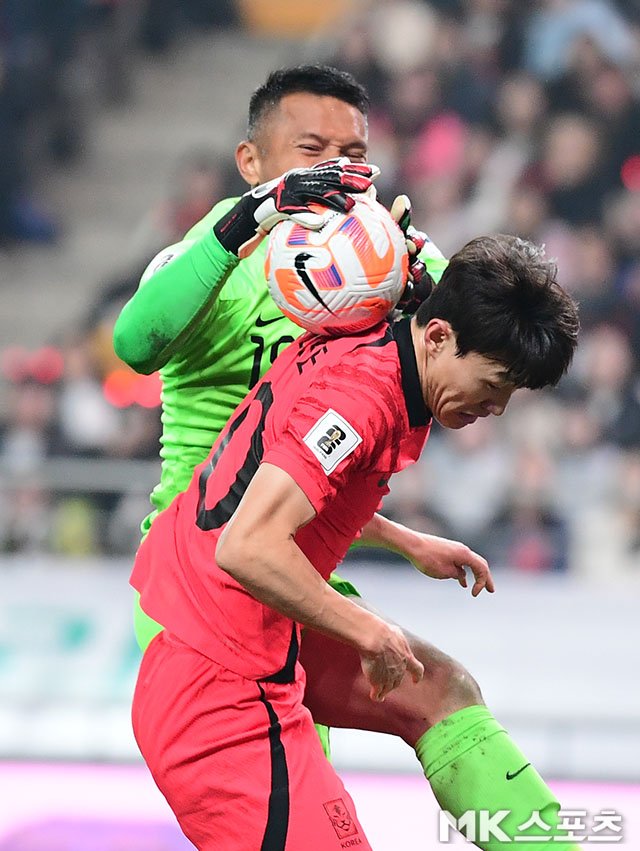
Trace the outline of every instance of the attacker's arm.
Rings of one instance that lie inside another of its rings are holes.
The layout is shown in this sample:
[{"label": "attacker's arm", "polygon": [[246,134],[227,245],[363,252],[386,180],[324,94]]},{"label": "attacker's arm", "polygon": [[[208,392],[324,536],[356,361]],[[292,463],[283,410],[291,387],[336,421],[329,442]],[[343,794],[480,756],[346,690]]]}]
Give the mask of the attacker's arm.
[{"label": "attacker's arm", "polygon": [[456,579],[463,588],[467,588],[466,567],[470,569],[474,577],[472,596],[476,596],[484,589],[491,593],[495,590],[494,582],[487,561],[481,556],[462,543],[416,531],[376,513],[368,524],[363,528],[359,542],[363,546],[371,546],[380,547],[403,556],[425,575],[437,579]]},{"label": "attacker's arm", "polygon": [[314,517],[315,512],[307,496],[289,474],[274,465],[262,463],[217,544],[216,560],[220,568],[229,573],[257,599],[297,622],[356,648],[361,657],[363,670],[370,681],[372,698],[381,699],[401,682],[407,670],[418,681],[424,671],[400,631],[332,589],[308,560],[293,539],[296,531]]}]

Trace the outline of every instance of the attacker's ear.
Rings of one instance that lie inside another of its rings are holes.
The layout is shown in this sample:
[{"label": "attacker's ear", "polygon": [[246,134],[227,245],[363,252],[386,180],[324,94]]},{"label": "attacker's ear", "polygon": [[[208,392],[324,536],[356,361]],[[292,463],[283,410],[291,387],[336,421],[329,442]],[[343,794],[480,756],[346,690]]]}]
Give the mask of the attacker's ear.
[{"label": "attacker's ear", "polygon": [[451,325],[445,320],[437,318],[432,318],[422,330],[424,343],[427,353],[431,356],[437,355],[454,336],[455,336]]},{"label": "attacker's ear", "polygon": [[248,140],[244,140],[238,145],[235,153],[236,165],[241,176],[249,186],[253,187],[258,185],[262,182],[260,178],[261,170],[261,164],[259,152],[256,144]]}]

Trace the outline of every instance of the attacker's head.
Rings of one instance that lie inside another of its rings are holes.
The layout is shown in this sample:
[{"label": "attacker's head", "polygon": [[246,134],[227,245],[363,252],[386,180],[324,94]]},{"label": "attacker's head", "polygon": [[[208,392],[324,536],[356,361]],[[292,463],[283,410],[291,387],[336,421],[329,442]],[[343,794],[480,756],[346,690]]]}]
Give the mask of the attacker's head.
[{"label": "attacker's head", "polygon": [[514,236],[499,235],[474,239],[452,257],[439,284],[417,311],[415,321],[420,346],[424,346],[423,383],[426,400],[436,419],[446,427],[459,428],[483,416],[502,413],[514,391],[519,388],[537,389],[556,384],[569,367],[577,342],[579,324],[576,304],[557,282],[555,264],[547,260],[541,247]]},{"label": "attacker's head", "polygon": [[369,102],[365,89],[347,72],[323,65],[304,65],[271,72],[265,83],[254,92],[250,100],[247,139],[240,143],[236,152],[236,161],[241,175],[252,186],[278,176],[291,168],[311,166],[326,159],[343,155],[354,161],[365,161],[367,156],[367,117]]}]

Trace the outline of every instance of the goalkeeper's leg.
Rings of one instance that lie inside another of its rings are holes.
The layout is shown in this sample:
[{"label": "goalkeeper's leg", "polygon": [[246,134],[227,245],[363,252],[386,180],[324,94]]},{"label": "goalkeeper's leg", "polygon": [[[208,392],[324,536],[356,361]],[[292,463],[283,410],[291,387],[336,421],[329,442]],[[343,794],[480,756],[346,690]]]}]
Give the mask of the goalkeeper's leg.
[{"label": "goalkeeper's leg", "polygon": [[[477,683],[459,663],[421,639],[407,634],[413,651],[426,668],[423,680],[416,685],[407,676],[401,686],[389,694],[383,702],[373,702],[369,696],[370,687],[361,670],[359,656],[353,649],[311,631],[306,631],[302,641],[300,658],[307,675],[305,702],[316,722],[336,727],[382,732],[398,736],[414,749],[440,806],[457,818],[469,811],[489,811],[508,810],[510,814],[500,824],[510,843],[494,840],[476,845],[488,851],[512,847],[513,838],[525,836],[529,851],[547,848],[551,837],[563,835],[558,826],[560,804],[537,772],[485,706]],[[536,821],[535,812],[551,829],[545,832]],[[574,851],[578,846],[563,841],[563,849]],[[533,825],[518,829],[533,819]],[[368,607],[364,601],[354,598],[361,605]]]},{"label": "goalkeeper's leg", "polygon": [[[329,579],[329,585],[344,596],[359,598],[359,593],[353,584],[334,573],[332,573]],[[328,760],[331,761],[330,727],[319,723],[315,723],[316,730],[320,739],[321,745]]]}]

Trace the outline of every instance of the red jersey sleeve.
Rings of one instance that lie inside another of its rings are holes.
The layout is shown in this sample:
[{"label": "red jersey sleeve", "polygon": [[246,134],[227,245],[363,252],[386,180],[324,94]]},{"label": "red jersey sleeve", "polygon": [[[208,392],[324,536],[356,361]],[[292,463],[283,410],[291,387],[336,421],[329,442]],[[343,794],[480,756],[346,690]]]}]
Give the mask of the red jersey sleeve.
[{"label": "red jersey sleeve", "polygon": [[290,410],[286,422],[263,456],[263,461],[274,464],[288,473],[304,492],[317,512],[342,489],[346,481],[357,471],[376,469],[392,445],[398,414],[397,404],[384,392],[384,383],[363,381],[363,372],[347,363],[322,372],[314,379]]}]

